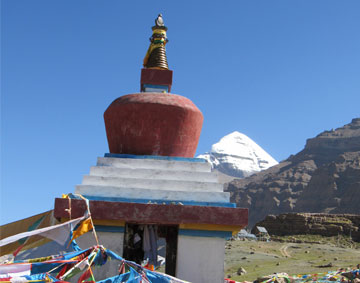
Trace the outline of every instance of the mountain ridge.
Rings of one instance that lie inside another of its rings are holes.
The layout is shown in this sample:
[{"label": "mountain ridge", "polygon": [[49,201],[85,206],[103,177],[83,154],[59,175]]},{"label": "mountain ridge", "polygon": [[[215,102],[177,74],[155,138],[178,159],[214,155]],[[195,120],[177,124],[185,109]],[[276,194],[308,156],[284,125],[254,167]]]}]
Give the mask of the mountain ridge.
[{"label": "mountain ridge", "polygon": [[249,208],[249,222],[250,226],[263,219],[269,214],[277,214],[293,212],[336,213],[351,213],[360,214],[358,203],[360,203],[360,118],[355,118],[349,124],[331,131],[325,131],[313,138],[308,139],[303,150],[274,166],[244,179],[237,179],[225,184],[225,190],[231,192],[231,201],[236,202],[239,207]]}]

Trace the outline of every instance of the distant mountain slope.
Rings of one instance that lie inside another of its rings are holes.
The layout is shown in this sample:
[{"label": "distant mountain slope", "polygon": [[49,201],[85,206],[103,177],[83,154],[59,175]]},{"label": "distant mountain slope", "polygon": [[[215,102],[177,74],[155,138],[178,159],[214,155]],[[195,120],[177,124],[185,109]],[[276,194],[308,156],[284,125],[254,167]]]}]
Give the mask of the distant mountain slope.
[{"label": "distant mountain slope", "polygon": [[210,152],[197,157],[199,158],[203,158],[212,164],[213,169],[229,176],[240,178],[246,177],[277,164],[279,163],[275,160],[258,145],[255,142],[245,135],[237,131],[225,136],[217,143],[213,145]]},{"label": "distant mountain slope", "polygon": [[269,214],[277,214],[291,212],[352,213],[360,215],[360,118],[353,119],[351,123],[335,130],[326,131],[311,139],[307,140],[304,150],[271,168],[244,179],[235,180],[225,185],[225,190],[231,192],[231,199],[241,207],[249,207],[249,222],[250,226],[263,219]]}]

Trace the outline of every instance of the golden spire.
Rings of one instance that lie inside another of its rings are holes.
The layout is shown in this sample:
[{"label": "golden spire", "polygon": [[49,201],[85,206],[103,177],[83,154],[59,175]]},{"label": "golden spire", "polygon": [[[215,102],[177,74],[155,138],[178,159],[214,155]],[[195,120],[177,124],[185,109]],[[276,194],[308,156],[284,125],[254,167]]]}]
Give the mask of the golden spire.
[{"label": "golden spire", "polygon": [[151,42],[143,62],[143,66],[146,68],[165,69],[169,69],[168,66],[165,46],[168,41],[166,34],[167,28],[164,23],[161,13],[155,20],[155,24],[152,28],[153,33],[150,39],[150,43]]}]

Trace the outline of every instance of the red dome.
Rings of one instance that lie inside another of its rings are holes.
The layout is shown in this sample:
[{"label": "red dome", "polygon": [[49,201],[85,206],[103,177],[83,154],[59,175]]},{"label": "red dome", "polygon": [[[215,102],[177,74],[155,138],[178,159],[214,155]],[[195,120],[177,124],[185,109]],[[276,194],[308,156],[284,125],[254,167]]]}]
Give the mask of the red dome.
[{"label": "red dome", "polygon": [[164,93],[151,93],[143,92],[123,96],[113,101],[104,114],[104,118],[110,153],[124,154],[147,155],[175,156],[182,157],[194,157],[199,139],[203,121],[203,116],[201,112],[191,100],[179,95]]}]

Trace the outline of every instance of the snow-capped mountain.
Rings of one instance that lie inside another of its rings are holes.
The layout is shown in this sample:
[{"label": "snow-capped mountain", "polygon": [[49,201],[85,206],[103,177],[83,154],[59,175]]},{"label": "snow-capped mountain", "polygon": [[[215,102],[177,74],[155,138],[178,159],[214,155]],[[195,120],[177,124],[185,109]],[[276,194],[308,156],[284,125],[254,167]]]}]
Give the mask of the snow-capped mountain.
[{"label": "snow-capped mountain", "polygon": [[236,131],[225,136],[217,143],[213,145],[210,152],[198,156],[198,158],[206,159],[211,164],[213,169],[227,175],[239,178],[243,178],[270,167],[279,163],[274,159],[258,145],[255,142],[245,135]]}]

